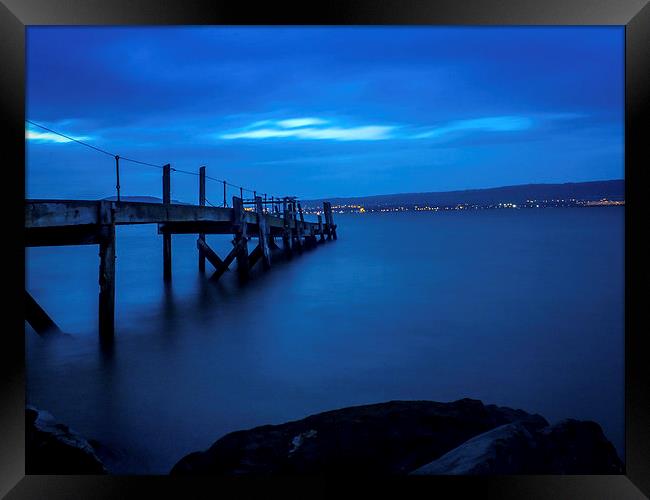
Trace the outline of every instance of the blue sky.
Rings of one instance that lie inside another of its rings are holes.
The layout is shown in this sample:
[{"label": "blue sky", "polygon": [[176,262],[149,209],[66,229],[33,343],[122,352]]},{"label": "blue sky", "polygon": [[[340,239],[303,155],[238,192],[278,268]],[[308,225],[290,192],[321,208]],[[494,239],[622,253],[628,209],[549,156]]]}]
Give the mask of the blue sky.
[{"label": "blue sky", "polygon": [[[28,27],[27,32],[27,118],[120,155],[194,172],[206,164],[208,175],[276,196],[295,194],[304,198],[450,190],[539,182],[565,182],[623,178],[624,30],[620,27],[60,27]],[[34,198],[96,198],[114,195],[114,159],[28,125],[27,130],[27,196]],[[160,170],[123,162],[121,173],[122,195],[160,195]],[[197,199],[197,178],[176,172],[172,178],[172,198],[193,202]],[[208,198],[220,201],[222,187],[208,184]]]}]

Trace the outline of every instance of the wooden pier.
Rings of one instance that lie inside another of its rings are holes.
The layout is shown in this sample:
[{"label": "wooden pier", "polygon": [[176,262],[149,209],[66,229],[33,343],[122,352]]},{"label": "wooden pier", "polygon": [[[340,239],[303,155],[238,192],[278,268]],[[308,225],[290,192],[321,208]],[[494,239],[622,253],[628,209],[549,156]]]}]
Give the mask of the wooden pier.
[{"label": "wooden pier", "polygon": [[[197,234],[198,270],[204,272],[206,259],[215,269],[210,279],[218,280],[230,267],[235,260],[239,277],[247,278],[251,269],[259,263],[265,270],[272,266],[271,249],[279,248],[276,239],[281,240],[285,255],[289,256],[305,247],[312,247],[326,240],[336,240],[337,227],[333,220],[331,203],[323,202],[324,221],[318,214],[318,222],[306,222],[299,202],[294,196],[266,201],[260,196],[247,200],[236,196],[232,198],[232,207],[205,206],[205,168],[201,167],[199,174],[199,205],[171,204],[170,187],[170,170],[167,164],[163,171],[163,203],[150,203],[123,201],[43,200],[25,200],[25,246],[99,245],[99,295],[98,328],[101,341],[112,341],[115,329],[115,284],[116,226],[138,224],[158,224],[158,232],[162,237],[163,265],[163,280],[168,284],[172,279],[172,234]],[[59,330],[58,326],[26,291],[26,319],[40,335]],[[206,234],[228,234],[233,236],[231,251],[223,259],[207,245]],[[248,246],[251,239],[257,239],[257,245],[249,252]]]}]

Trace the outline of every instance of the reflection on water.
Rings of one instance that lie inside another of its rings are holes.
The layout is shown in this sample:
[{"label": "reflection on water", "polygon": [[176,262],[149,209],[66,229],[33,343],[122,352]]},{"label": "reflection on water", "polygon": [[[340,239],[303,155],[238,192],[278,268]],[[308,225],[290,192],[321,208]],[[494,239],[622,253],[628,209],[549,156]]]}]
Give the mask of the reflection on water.
[{"label": "reflection on water", "polygon": [[[425,399],[447,401],[467,396],[541,413],[551,421],[568,417],[597,420],[623,456],[623,229],[623,208],[592,208],[450,213],[337,215],[340,239],[285,262],[277,262],[268,273],[257,271],[246,286],[239,283],[235,272],[227,272],[218,283],[198,275],[195,235],[173,236],[173,284],[163,286],[161,241],[154,226],[118,227],[117,262],[116,338],[112,349],[101,350],[96,331],[98,257],[96,247],[36,248],[27,250],[27,289],[71,336],[47,342],[26,326],[28,403],[47,410],[86,436],[103,442],[115,455],[106,458],[113,473],[166,473],[183,454],[208,447],[225,433],[262,424],[284,422],[331,408],[396,399]],[[223,257],[231,246],[229,237],[208,236],[208,243]]]}]

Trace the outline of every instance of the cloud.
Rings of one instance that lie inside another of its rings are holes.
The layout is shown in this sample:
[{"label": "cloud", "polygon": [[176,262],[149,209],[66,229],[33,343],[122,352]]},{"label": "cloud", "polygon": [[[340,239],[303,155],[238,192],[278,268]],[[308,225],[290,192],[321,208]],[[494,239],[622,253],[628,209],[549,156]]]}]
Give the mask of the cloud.
[{"label": "cloud", "polygon": [[59,143],[66,143],[73,142],[72,138],[73,139],[78,140],[89,140],[90,138],[86,136],[70,136],[72,140],[50,132],[43,132],[36,130],[26,129],[25,134],[25,138],[28,140],[32,140],[40,142]]},{"label": "cloud", "polygon": [[452,138],[473,133],[495,133],[516,132],[528,130],[544,122],[571,120],[584,116],[577,113],[548,113],[540,115],[504,115],[483,117],[445,122],[436,127],[427,127],[408,125],[373,125],[349,127],[334,125],[332,121],[319,118],[296,118],[277,120],[261,120],[234,131],[221,134],[218,138],[227,140],[236,139],[263,139],[290,138],[311,140],[361,141],[399,139],[437,139]]},{"label": "cloud", "polygon": [[317,118],[294,118],[281,120],[266,120],[258,121],[247,127],[238,131],[222,134],[218,137],[225,140],[242,139],[258,139],[291,138],[307,140],[365,141],[370,140],[383,140],[393,138],[392,133],[394,126],[380,125],[373,125],[352,127],[330,126],[325,126],[329,121]]},{"label": "cloud", "polygon": [[495,116],[473,119],[454,121],[442,126],[414,135],[413,138],[419,139],[426,138],[438,138],[455,133],[478,131],[489,132],[502,132],[521,131],[531,128],[534,121],[530,118],[522,116]]},{"label": "cloud", "polygon": [[288,119],[277,121],[277,125],[284,128],[293,128],[310,126],[317,125],[322,125],[328,123],[328,121],[317,118],[298,118],[294,119]]}]

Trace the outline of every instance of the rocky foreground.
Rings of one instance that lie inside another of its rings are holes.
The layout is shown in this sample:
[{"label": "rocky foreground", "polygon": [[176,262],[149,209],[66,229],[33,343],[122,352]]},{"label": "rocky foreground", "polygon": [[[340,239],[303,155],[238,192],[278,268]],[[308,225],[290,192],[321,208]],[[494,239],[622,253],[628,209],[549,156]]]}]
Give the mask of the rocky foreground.
[{"label": "rocky foreground", "polygon": [[82,436],[63,424],[56,421],[52,415],[45,411],[30,407],[26,407],[26,474],[105,474],[107,471],[98,457],[92,444]]},{"label": "rocky foreground", "polygon": [[598,424],[588,421],[566,420],[551,426],[542,416],[508,408],[482,404],[479,400],[463,399],[449,403],[422,401],[398,401],[345,408],[313,415],[304,419],[279,425],[268,425],[228,434],[215,442],[208,450],[187,455],[173,467],[170,474],[247,475],[298,474],[406,475],[471,474],[618,474],[623,472],[623,467],[613,445],[607,440]]}]

